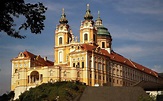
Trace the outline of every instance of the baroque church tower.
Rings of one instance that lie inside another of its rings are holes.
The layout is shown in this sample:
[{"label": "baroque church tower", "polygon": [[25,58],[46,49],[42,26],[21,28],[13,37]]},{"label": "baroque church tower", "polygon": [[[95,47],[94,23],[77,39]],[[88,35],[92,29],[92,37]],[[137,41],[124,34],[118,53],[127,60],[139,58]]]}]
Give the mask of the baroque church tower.
[{"label": "baroque church tower", "polygon": [[69,25],[68,26],[68,21],[65,14],[64,9],[63,7],[62,12],[62,14],[60,19],[59,22],[60,24],[56,27],[55,36],[55,44],[54,51],[55,65],[62,64],[66,64],[68,56],[67,55],[69,51],[68,50],[67,45],[72,41],[73,35]]},{"label": "baroque church tower", "polygon": [[80,42],[83,43],[88,43],[94,45],[96,45],[97,41],[97,31],[94,24],[93,17],[91,14],[90,7],[89,9],[89,4],[87,4],[87,8],[86,13],[84,17],[84,21],[81,22],[80,31]]},{"label": "baroque church tower", "polygon": [[112,43],[112,38],[110,34],[110,33],[106,27],[104,27],[102,21],[100,17],[100,13],[98,10],[98,17],[96,21],[95,20],[95,25],[97,29],[97,43],[99,46],[100,47],[103,49],[107,50],[110,54],[112,49],[111,47]]}]

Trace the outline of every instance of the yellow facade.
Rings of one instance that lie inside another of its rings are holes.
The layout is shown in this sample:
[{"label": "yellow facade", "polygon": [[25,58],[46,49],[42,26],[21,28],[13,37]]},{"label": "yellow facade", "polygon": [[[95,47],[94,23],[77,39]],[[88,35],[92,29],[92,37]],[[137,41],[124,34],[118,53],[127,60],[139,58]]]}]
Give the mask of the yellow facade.
[{"label": "yellow facade", "polygon": [[129,86],[133,84],[142,80],[145,80],[157,82],[158,77],[157,73],[126,58],[112,51],[111,45],[112,43],[112,39],[110,34],[107,29],[102,25],[102,21],[99,16],[97,20],[94,22],[88,4],[86,13],[80,27],[80,34],[79,32],[80,37],[79,39],[73,35],[65,15],[64,8],[62,13],[59,25],[57,25],[54,35],[55,44],[54,49],[54,63],[48,60],[47,57],[42,58],[40,55],[35,55],[27,51],[19,53],[17,57],[12,59],[12,69],[11,86],[11,90],[15,90],[15,99],[23,92],[27,90],[32,87],[34,87],[43,83],[62,81],[79,81],[84,83],[90,86],[101,86],[105,85],[110,86]]}]

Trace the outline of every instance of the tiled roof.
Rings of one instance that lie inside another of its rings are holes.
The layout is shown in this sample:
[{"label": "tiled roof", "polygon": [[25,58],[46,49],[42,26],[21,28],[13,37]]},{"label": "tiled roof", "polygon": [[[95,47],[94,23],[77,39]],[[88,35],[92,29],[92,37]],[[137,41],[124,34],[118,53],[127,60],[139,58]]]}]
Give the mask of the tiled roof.
[{"label": "tiled roof", "polygon": [[45,62],[44,58],[40,57],[42,56],[37,56],[30,52],[26,51],[23,52],[23,53],[25,56],[26,57],[30,58],[34,60],[35,58],[39,57],[36,61],[40,62],[41,63],[45,66],[53,66],[54,62],[47,60]]},{"label": "tiled roof", "polygon": [[93,46],[88,44],[82,44],[82,48],[85,50],[90,51],[94,50],[96,47],[97,46]]},{"label": "tiled roof", "polygon": [[135,68],[148,74],[158,77],[158,73],[146,67],[141,65],[126,58],[114,52],[113,51],[110,55],[110,59],[121,63],[124,64],[125,64],[133,68]]},{"label": "tiled roof", "polygon": [[35,55],[34,54],[27,51],[24,51],[23,53],[25,56],[26,57],[33,58],[37,56]]},{"label": "tiled roof", "polygon": [[[103,55],[110,57],[111,60],[118,62],[122,64],[124,64],[128,66],[139,70],[151,75],[158,77],[158,73],[146,67],[141,65],[126,58],[121,55],[116,53],[112,51],[110,55],[107,50],[103,49],[100,49],[100,51],[101,51]],[[82,47],[84,50],[91,51],[97,48],[98,47],[87,44],[83,44]]]}]

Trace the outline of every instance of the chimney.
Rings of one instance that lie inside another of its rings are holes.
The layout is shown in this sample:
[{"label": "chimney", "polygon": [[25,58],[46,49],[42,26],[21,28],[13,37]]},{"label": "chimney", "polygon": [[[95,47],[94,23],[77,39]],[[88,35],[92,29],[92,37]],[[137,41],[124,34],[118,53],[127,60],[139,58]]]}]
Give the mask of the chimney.
[{"label": "chimney", "polygon": [[107,50],[110,55],[111,53],[111,48],[105,48],[105,50]]},{"label": "chimney", "polygon": [[44,57],[44,61],[47,61],[47,57]]}]

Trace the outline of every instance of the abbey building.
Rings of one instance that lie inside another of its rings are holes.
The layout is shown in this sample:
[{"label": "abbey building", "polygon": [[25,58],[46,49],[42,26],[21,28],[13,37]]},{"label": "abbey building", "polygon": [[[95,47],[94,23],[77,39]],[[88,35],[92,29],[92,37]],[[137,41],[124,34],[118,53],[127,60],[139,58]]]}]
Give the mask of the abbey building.
[{"label": "abbey building", "polygon": [[15,90],[15,99],[23,92],[27,90],[32,87],[34,87],[43,83],[62,81],[79,81],[85,83],[86,85],[93,86],[99,85],[100,86],[130,86],[136,83],[144,80],[147,81],[158,82],[158,73],[131,60],[126,58],[119,54],[113,51],[112,46],[112,38],[110,33],[107,28],[103,26],[103,23],[99,13],[97,19],[94,21],[88,4],[87,7],[86,12],[80,26],[80,31],[78,35],[80,37],[79,39],[72,33],[71,28],[66,17],[66,15],[63,8],[61,17],[57,26],[55,30],[54,37],[55,42],[54,49],[54,62],[48,60],[47,57],[41,57],[40,55],[36,55],[28,51],[20,52],[18,56],[12,59],[12,69],[11,86],[11,90]]}]

